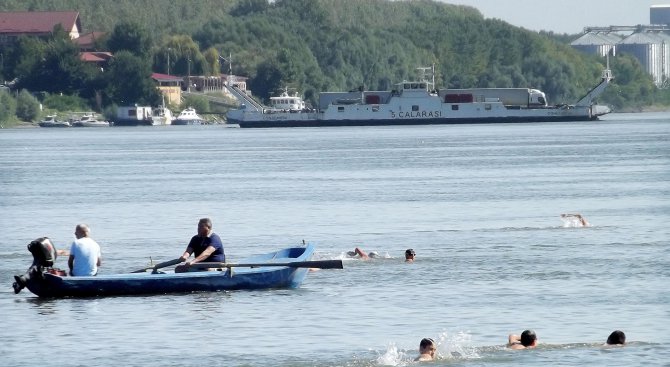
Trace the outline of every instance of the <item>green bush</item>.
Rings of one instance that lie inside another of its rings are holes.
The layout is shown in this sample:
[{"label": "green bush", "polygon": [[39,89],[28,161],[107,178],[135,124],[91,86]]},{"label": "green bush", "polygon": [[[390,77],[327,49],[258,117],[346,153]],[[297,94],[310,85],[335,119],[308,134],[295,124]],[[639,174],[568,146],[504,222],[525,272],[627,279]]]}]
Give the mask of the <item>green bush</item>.
[{"label": "green bush", "polygon": [[45,108],[47,108],[59,111],[82,111],[89,110],[90,108],[84,99],[77,96],[70,95],[52,94],[46,94],[43,103]]},{"label": "green bush", "polygon": [[0,122],[5,122],[9,121],[15,116],[16,106],[16,100],[7,92],[3,90],[0,90]]},{"label": "green bush", "polygon": [[192,107],[199,113],[206,112],[210,111],[209,101],[204,97],[200,96],[189,95],[184,97],[184,99],[181,105],[182,110],[188,107]]},{"label": "green bush", "polygon": [[41,105],[39,101],[31,94],[27,90],[23,89],[18,95],[16,101],[16,116],[20,119],[28,122],[37,120],[39,118],[41,111]]}]

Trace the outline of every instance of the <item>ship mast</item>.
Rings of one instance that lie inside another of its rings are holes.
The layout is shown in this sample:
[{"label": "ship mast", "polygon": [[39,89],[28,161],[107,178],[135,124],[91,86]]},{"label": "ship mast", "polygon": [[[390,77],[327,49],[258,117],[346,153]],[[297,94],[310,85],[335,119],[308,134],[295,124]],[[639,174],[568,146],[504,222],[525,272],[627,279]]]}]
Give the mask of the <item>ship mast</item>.
[{"label": "ship mast", "polygon": [[[425,82],[431,85],[433,90],[435,87],[435,65],[434,63],[429,67],[420,67],[416,69],[419,71],[420,80],[418,81]],[[432,80],[430,83],[427,79],[429,72]]]}]

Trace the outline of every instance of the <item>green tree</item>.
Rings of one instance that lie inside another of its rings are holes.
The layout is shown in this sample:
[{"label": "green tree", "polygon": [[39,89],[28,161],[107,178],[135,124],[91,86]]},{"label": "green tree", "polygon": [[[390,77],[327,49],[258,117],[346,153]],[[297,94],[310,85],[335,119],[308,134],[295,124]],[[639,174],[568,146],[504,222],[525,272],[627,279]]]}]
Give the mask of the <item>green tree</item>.
[{"label": "green tree", "polygon": [[37,68],[39,63],[44,57],[45,50],[47,46],[47,42],[35,37],[24,36],[20,36],[15,43],[7,48],[3,56],[3,61],[8,79],[20,78],[27,76]]},{"label": "green tree", "polygon": [[170,74],[175,75],[211,75],[212,67],[208,61],[200,51],[198,44],[188,35],[175,35],[167,38],[160,47],[156,50],[155,55],[153,68],[167,73],[168,55],[169,53],[169,64]]},{"label": "green tree", "polygon": [[185,96],[183,101],[180,106],[181,109],[186,109],[184,108],[190,107],[194,108],[197,112],[210,112],[210,104],[208,100],[202,96],[192,95],[188,95],[190,96]]},{"label": "green tree", "polygon": [[27,90],[23,89],[19,93],[16,100],[16,116],[20,119],[24,121],[32,121],[37,120],[41,112],[40,107],[40,102],[31,94]]},{"label": "green tree", "polygon": [[238,0],[236,6],[231,10],[230,14],[235,17],[248,15],[252,13],[259,13],[265,11],[269,6],[268,0]]},{"label": "green tree", "polygon": [[114,53],[124,50],[132,53],[138,56],[148,56],[152,45],[152,41],[150,33],[143,26],[136,22],[130,21],[122,21],[115,26],[114,29],[107,40],[107,48]]},{"label": "green tree", "polygon": [[110,63],[105,75],[107,86],[105,92],[107,96],[112,102],[122,106],[126,106],[135,104],[150,105],[154,106],[160,104],[161,98],[160,94],[154,82],[151,78],[151,69],[149,63],[142,58],[134,55],[127,51],[120,51],[115,56]]},{"label": "green tree", "polygon": [[17,68],[19,80],[18,87],[22,89],[27,89],[34,92],[40,92],[74,94],[86,93],[87,85],[91,79],[91,66],[84,63],[79,56],[79,51],[75,44],[62,32],[55,32],[54,38],[45,43],[28,39],[19,47],[27,52],[26,56],[23,56]]},{"label": "green tree", "polygon": [[0,90],[0,123],[9,121],[15,115],[16,103],[15,99],[7,92],[4,90]]}]

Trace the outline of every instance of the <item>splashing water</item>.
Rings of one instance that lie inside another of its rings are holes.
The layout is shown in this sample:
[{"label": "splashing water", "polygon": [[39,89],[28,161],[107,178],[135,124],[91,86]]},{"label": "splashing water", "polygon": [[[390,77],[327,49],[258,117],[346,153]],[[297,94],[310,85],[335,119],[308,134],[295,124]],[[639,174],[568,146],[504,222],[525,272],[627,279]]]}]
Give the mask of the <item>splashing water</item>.
[{"label": "splashing water", "polygon": [[591,224],[583,217],[579,214],[561,214],[560,218],[563,223],[563,228],[567,228],[591,227]]},{"label": "splashing water", "polygon": [[437,340],[437,359],[476,359],[480,358],[475,347],[471,343],[472,338],[469,333],[461,331],[453,335],[449,335],[448,331],[443,331]]},{"label": "splashing water", "polygon": [[411,357],[402,351],[398,350],[397,346],[393,343],[390,343],[387,347],[386,351],[378,357],[376,361],[378,365],[391,366],[405,366],[408,362],[412,360]]}]

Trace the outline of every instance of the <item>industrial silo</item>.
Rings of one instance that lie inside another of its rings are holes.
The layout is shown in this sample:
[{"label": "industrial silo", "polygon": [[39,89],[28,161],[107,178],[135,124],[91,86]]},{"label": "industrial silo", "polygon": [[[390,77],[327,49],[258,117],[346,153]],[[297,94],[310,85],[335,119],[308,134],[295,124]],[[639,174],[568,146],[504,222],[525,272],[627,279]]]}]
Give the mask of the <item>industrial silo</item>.
[{"label": "industrial silo", "polygon": [[625,53],[633,55],[641,64],[647,73],[651,75],[655,84],[660,86],[664,82],[666,71],[663,64],[664,54],[666,46],[663,38],[656,34],[644,32],[638,32],[630,35],[620,42],[617,47],[619,53]]},{"label": "industrial silo", "polygon": [[572,47],[580,51],[585,53],[598,55],[603,57],[609,53],[615,56],[616,45],[621,39],[615,35],[607,33],[593,32],[588,32],[572,42],[571,43]]},{"label": "industrial silo", "polygon": [[663,32],[659,32],[654,34],[660,39],[662,51],[661,49],[661,58],[659,61],[662,73],[661,83],[657,84],[657,86],[666,88],[668,85],[668,80],[670,76],[670,34]]},{"label": "industrial silo", "polygon": [[650,8],[650,24],[659,24],[670,25],[670,5],[652,5]]}]

